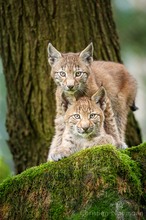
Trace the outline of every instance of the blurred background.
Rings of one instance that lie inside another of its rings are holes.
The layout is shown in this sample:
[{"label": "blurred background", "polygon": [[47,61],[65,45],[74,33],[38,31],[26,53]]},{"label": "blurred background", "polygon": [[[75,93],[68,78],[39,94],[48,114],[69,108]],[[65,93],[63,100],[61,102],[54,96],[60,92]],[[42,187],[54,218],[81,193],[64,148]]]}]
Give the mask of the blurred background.
[{"label": "blurred background", "polygon": [[146,23],[145,25],[146,17],[146,0],[127,0],[123,1],[117,0],[112,1],[113,5],[113,11],[119,37],[121,49],[121,56],[124,63],[128,70],[136,79],[138,83],[138,92],[136,102],[136,106],[140,109],[134,113],[140,125],[142,134],[143,141],[146,141]]},{"label": "blurred background", "polygon": [[[129,71],[136,79],[138,83],[138,92],[137,97],[136,104],[140,109],[134,113],[140,125],[142,133],[143,141],[146,141],[146,27],[145,23],[146,19],[146,0],[127,0],[123,1],[119,0],[111,0],[113,7],[114,19],[116,23],[118,33],[121,47],[121,56],[123,61],[125,65]],[[8,136],[5,125],[6,115],[7,110],[6,99],[6,88],[1,59],[0,60],[0,182],[8,176],[15,174],[14,166],[11,154],[7,144]]]}]

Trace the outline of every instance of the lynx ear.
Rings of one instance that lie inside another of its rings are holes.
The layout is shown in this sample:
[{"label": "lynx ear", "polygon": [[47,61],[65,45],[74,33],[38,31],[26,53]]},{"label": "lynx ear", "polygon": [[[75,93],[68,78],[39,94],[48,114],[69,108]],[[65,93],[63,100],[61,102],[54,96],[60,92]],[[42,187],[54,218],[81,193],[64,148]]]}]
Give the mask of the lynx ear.
[{"label": "lynx ear", "polygon": [[102,106],[101,107],[105,104],[107,95],[107,94],[105,89],[102,85],[97,92],[91,97],[91,100],[95,102],[97,105],[98,103]]},{"label": "lynx ear", "polygon": [[50,42],[48,45],[47,51],[48,49],[48,59],[49,63],[51,66],[61,57],[62,57],[61,53],[54,47],[53,46]]},{"label": "lynx ear", "polygon": [[90,64],[93,60],[93,43],[91,42],[80,54],[79,56],[82,60],[88,64]]}]

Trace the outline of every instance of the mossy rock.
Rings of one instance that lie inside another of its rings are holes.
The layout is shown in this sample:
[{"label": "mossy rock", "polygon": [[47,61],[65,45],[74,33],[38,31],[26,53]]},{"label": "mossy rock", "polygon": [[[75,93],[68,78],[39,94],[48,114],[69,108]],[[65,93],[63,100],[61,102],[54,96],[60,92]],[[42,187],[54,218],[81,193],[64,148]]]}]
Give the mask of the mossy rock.
[{"label": "mossy rock", "polygon": [[[6,219],[15,220],[19,219],[24,220],[37,219],[48,220],[46,219],[56,220],[69,219],[73,220],[88,219],[95,219],[99,220],[106,219],[112,220],[120,219],[124,219],[128,220],[133,219],[138,219],[141,215],[141,219],[144,219],[142,211],[140,211],[141,205],[141,195],[143,195],[141,181],[141,175],[142,171],[138,161],[132,160],[130,156],[132,149],[129,150],[129,156],[127,151],[119,151],[114,147],[110,145],[100,146],[84,150],[69,157],[56,162],[49,162],[36,167],[31,168],[20,174],[12,178],[5,180],[0,186],[0,199],[1,203],[0,210],[0,219]],[[136,148],[141,150],[146,147],[146,144]]]},{"label": "mossy rock", "polygon": [[[129,149],[125,150],[125,153],[129,155],[132,159],[138,163],[141,170],[141,176],[142,192],[143,192],[141,198],[141,203],[144,208],[143,208],[144,213],[146,213],[146,143],[144,143],[142,144],[137,147],[127,148]],[[146,220],[146,217],[145,218]]]}]

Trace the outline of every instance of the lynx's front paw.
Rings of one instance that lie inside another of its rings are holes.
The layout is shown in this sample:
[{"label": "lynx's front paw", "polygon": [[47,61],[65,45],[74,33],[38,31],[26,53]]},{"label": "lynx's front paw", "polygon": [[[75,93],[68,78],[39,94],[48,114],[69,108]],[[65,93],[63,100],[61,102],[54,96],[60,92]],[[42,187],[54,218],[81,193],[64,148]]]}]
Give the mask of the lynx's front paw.
[{"label": "lynx's front paw", "polygon": [[119,148],[117,149],[124,149],[128,148],[127,144],[124,142],[119,142],[115,145]]},{"label": "lynx's front paw", "polygon": [[66,148],[62,149],[64,148],[60,149],[57,149],[49,153],[48,158],[47,162],[48,161],[58,161],[65,157],[67,157],[71,155],[73,153],[68,149],[64,149]]}]

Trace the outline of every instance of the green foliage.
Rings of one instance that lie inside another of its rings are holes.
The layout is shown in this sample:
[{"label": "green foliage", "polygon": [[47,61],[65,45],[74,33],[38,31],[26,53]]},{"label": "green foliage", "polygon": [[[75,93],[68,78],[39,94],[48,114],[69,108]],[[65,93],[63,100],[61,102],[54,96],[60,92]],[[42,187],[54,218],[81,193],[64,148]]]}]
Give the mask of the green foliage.
[{"label": "green foliage", "polygon": [[129,155],[132,159],[138,163],[140,168],[141,168],[141,181],[143,190],[141,191],[143,192],[142,195],[142,200],[143,206],[145,206],[146,208],[146,142],[142,144],[137,147],[129,148],[124,152]]},{"label": "green foliage", "polygon": [[10,169],[8,165],[7,165],[3,159],[4,158],[0,158],[0,182],[1,182],[6,178],[11,175]]},{"label": "green foliage", "polygon": [[[129,155],[123,151],[119,151],[114,147],[110,145],[106,145],[84,150],[60,161],[56,162],[49,162],[27,170],[19,175],[5,180],[0,186],[0,201],[2,202],[1,211],[4,217],[7,216],[7,219],[11,218],[11,220],[16,219],[16,212],[18,219],[60,219],[71,219],[75,220],[80,219],[110,219],[114,220],[120,215],[128,219],[135,219],[140,206],[140,199],[142,194],[141,181],[141,170],[138,163],[131,159]],[[142,149],[146,146],[145,144]]]},{"label": "green foliage", "polygon": [[122,48],[126,51],[131,50],[136,53],[138,54],[145,55],[146,53],[146,46],[145,42],[146,30],[145,22],[146,12],[135,8],[127,8],[124,10],[121,9],[115,5],[115,14],[116,20],[115,18],[117,25],[118,23],[117,28],[118,29]]}]

